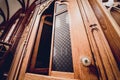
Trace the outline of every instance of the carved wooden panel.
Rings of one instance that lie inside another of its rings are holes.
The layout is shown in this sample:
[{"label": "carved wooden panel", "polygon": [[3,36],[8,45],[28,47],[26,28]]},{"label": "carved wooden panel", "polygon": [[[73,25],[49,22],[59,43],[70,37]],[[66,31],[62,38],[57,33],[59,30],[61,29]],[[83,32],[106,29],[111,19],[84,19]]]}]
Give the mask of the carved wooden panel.
[{"label": "carved wooden panel", "polygon": [[[108,42],[112,51],[112,53],[114,56],[116,61],[119,68],[120,70],[120,29],[118,25],[117,26],[115,22],[112,17],[112,20],[111,17],[107,12],[107,9],[104,9],[103,5],[99,3],[99,5],[95,5],[100,1],[93,1],[95,0],[91,1],[93,2],[89,1],[95,13],[95,15],[96,15],[99,22],[103,31]],[[118,16],[117,20],[118,18],[118,21],[120,17],[118,17],[120,16],[116,14],[115,16]],[[103,8],[100,8],[101,7]]]},{"label": "carved wooden panel", "polygon": [[[118,79],[119,77],[119,70],[117,65],[115,61],[115,59],[112,52],[111,51],[110,47],[107,40],[109,40],[105,38],[106,34],[104,36],[104,30],[107,30],[107,27],[110,25],[103,26],[104,24],[100,22],[102,18],[103,19],[104,17],[103,16],[104,12],[102,13],[94,10],[95,9],[93,8],[97,8],[97,10],[101,8],[99,7],[97,7],[97,3],[98,5],[97,1],[95,4],[95,0],[91,0],[85,1],[86,0],[81,0],[82,4],[84,4],[83,7],[85,9],[86,17],[87,15],[86,19],[84,19],[85,17],[82,19],[84,20],[86,25],[86,29],[88,30],[88,37],[90,41],[92,51],[95,58],[96,63],[97,67],[98,70],[99,68],[98,75],[102,74],[101,77],[98,78],[105,79]],[[94,15],[94,11],[96,12],[95,14],[97,15]],[[100,19],[97,19],[98,15]],[[108,21],[110,20],[106,20],[106,24],[107,22]],[[119,35],[112,33],[117,36]],[[116,39],[118,38],[113,37]],[[89,10],[86,9],[89,8]],[[85,6],[88,5],[87,7]],[[113,28],[108,28],[111,29]],[[114,32],[116,33],[115,30]],[[92,5],[90,5],[91,3]],[[90,7],[92,6],[92,8]],[[89,25],[89,29],[88,27]],[[91,14],[88,14],[89,13]],[[110,37],[110,34],[109,35]],[[119,38],[118,39],[119,41]]]}]

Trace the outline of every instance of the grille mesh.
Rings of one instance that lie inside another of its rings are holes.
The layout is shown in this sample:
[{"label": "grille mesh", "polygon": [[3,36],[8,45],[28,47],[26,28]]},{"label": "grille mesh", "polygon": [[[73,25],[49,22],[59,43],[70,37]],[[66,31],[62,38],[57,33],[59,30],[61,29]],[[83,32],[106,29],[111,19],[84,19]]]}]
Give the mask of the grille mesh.
[{"label": "grille mesh", "polygon": [[55,29],[54,42],[53,57],[52,70],[57,71],[74,72],[73,71],[73,67],[72,58],[71,47],[70,36],[69,27],[69,23],[68,12],[65,12],[61,14],[56,16]]},{"label": "grille mesh", "polygon": [[57,4],[56,13],[57,13],[63,10],[67,10],[67,5],[63,4]]}]

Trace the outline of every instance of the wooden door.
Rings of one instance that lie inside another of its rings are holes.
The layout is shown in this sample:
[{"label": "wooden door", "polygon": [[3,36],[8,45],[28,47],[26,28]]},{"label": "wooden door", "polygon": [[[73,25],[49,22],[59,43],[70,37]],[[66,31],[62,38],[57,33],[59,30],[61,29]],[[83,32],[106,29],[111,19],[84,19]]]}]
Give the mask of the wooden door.
[{"label": "wooden door", "polygon": [[[83,22],[82,17],[79,10],[77,2],[72,0],[68,2],[70,3],[64,2],[56,2],[55,5],[54,15],[53,32],[52,46],[51,53],[51,59],[49,75],[51,76],[60,77],[75,79],[78,79],[85,80],[87,76],[88,79],[94,79],[94,80],[98,79],[98,72],[96,68],[96,64],[95,64],[93,55],[91,51],[90,46],[86,32],[85,26]],[[88,68],[89,65],[91,69]]]},{"label": "wooden door", "polygon": [[[104,80],[108,79],[110,80],[119,79],[119,71],[116,63],[110,48],[103,32],[101,28],[102,25],[100,25],[89,2],[91,0],[71,0],[67,1],[61,1],[63,2],[57,1],[55,4],[54,16],[53,31],[52,43],[51,50],[51,56],[49,74],[51,76],[60,77],[76,79],[85,80],[100,80],[98,79]],[[69,59],[68,57],[69,55]]]}]

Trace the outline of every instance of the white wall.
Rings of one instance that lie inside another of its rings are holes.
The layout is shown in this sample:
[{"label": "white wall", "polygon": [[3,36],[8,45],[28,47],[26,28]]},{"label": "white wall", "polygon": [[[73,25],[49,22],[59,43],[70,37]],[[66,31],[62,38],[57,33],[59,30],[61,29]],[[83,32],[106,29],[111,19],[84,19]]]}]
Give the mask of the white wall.
[{"label": "white wall", "polygon": [[[9,11],[10,11],[9,16],[9,20],[19,9],[23,8],[22,7],[18,0],[6,0],[8,1]],[[7,13],[7,8],[5,0],[0,0],[0,7],[3,11],[5,15],[6,20],[8,16],[7,15],[8,11]],[[35,1],[36,0],[29,0],[29,6]],[[24,0],[25,4],[25,7],[27,7],[27,2],[28,0]],[[0,24],[3,20],[1,16],[0,15]]]},{"label": "white wall", "polygon": [[36,0],[30,0],[29,3],[29,7],[34,1]]},{"label": "white wall", "polygon": [[0,0],[0,7],[4,13],[5,15],[6,20],[8,16],[7,15],[8,11],[7,13],[7,7],[5,1],[6,0]]},{"label": "white wall", "polygon": [[16,0],[8,0],[10,13],[10,17],[8,18],[11,18],[21,7],[22,9],[22,7],[18,1]]}]

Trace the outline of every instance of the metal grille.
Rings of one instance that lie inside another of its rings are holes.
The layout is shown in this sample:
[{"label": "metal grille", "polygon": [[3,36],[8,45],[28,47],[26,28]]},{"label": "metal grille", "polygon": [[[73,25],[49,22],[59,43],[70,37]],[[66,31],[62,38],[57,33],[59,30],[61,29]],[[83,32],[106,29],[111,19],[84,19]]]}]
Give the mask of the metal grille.
[{"label": "metal grille", "polygon": [[53,57],[52,70],[57,71],[74,72],[73,71],[73,67],[72,58],[71,47],[70,36],[69,27],[69,23],[68,12],[65,12],[61,14],[56,16],[55,29],[54,43],[54,47],[53,51],[54,49]]},{"label": "metal grille", "polygon": [[67,5],[65,4],[57,4],[56,13],[61,12],[59,11],[67,10]]}]

